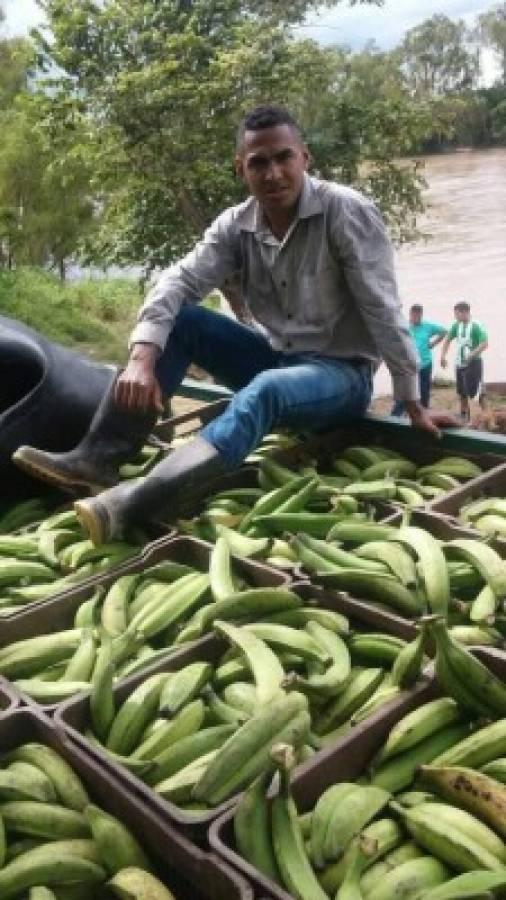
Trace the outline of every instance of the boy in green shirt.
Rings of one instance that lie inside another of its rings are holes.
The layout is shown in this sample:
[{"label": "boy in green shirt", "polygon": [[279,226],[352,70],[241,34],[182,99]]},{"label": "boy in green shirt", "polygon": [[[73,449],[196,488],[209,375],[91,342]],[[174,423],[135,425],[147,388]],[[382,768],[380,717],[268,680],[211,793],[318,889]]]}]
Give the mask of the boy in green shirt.
[{"label": "boy in green shirt", "polygon": [[459,302],[454,307],[456,321],[452,324],[444,341],[441,354],[441,364],[444,369],[447,364],[447,351],[452,340],[456,340],[456,386],[461,408],[460,416],[465,423],[470,420],[470,401],[478,392],[480,407],[485,405],[485,392],[483,384],[483,363],[481,353],[488,348],[488,334],[479,322],[471,320],[470,305],[466,302]]},{"label": "boy in green shirt", "polygon": [[[413,304],[410,309],[409,316],[410,331],[415,343],[419,359],[419,382],[421,403],[425,408],[429,408],[432,376],[432,348],[443,340],[447,332],[446,328],[438,324],[423,320],[423,307],[419,304]],[[392,409],[391,415],[400,416],[404,414],[404,404],[397,400]]]}]

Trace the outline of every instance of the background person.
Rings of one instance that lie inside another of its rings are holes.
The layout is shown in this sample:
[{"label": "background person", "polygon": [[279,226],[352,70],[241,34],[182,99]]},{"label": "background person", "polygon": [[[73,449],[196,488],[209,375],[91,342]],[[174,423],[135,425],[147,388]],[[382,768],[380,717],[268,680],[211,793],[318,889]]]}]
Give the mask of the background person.
[{"label": "background person", "polygon": [[447,354],[451,341],[456,340],[456,388],[460,401],[460,415],[462,420],[467,423],[470,419],[470,400],[478,394],[480,405],[485,406],[485,391],[483,383],[483,362],[481,354],[488,348],[488,336],[486,331],[480,323],[471,319],[471,309],[469,303],[462,301],[454,305],[455,321],[450,328],[442,346],[441,357],[441,365],[444,369],[447,364]]},{"label": "background person", "polygon": [[[430,404],[430,398],[433,366],[432,349],[441,342],[448,331],[441,325],[423,320],[423,306],[419,304],[413,304],[410,309],[409,315],[410,331],[415,343],[418,354],[420,367],[419,374],[420,400],[423,407],[428,408]],[[397,401],[393,406],[391,414],[396,417],[404,414],[405,408],[402,401]]]},{"label": "background person", "polygon": [[[177,516],[178,499],[215,476],[239,466],[268,432],[280,427],[321,431],[363,416],[370,402],[373,370],[383,357],[392,375],[394,399],[403,401],[413,424],[438,437],[440,424],[458,424],[443,413],[430,416],[419,402],[417,353],[398,302],[392,247],[379,212],[369,199],[348,187],[308,176],[309,153],[296,122],[286,110],[266,105],[251,111],[240,124],[234,164],[250,195],[246,201],[221,213],[188,255],[164,271],[146,299],[133,332],[129,362],[101,406],[84,442],[68,455],[47,454],[26,446],[15,453],[17,463],[40,477],[59,484],[96,484],[105,470],[112,479],[118,456],[112,458],[115,445],[125,450],[122,416],[144,413],[143,427],[150,429],[149,413],[161,408],[162,393],[169,398],[176,392],[192,361],[235,392],[226,410],[197,436],[156,465],[145,478],[118,485],[74,505],[95,544],[123,535],[128,525],[154,518],[163,510]],[[241,324],[198,305],[199,301],[239,270],[245,303],[264,331]]]}]

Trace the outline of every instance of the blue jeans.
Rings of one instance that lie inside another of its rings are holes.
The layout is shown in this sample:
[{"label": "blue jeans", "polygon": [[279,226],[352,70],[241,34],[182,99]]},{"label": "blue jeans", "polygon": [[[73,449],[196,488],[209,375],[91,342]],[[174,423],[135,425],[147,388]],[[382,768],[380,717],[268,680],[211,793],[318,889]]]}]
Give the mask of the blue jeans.
[{"label": "blue jeans", "polygon": [[226,410],[202,430],[201,435],[218,450],[228,468],[236,468],[260,443],[264,435],[278,427],[321,431],[363,416],[369,404],[372,390],[372,369],[368,361],[351,361],[310,353],[286,353],[274,350],[260,331],[238,323],[229,317],[212,312],[204,307],[187,305],[181,309],[164,351],[158,361],[156,371],[163,393],[170,397],[176,392],[192,362],[200,366],[234,393]]},{"label": "blue jeans", "polygon": [[[432,372],[432,364],[419,369],[419,380],[420,400],[423,407],[428,408],[430,404],[430,399]],[[402,416],[405,411],[405,407],[403,401],[396,401],[391,411],[391,415],[396,416]]]}]

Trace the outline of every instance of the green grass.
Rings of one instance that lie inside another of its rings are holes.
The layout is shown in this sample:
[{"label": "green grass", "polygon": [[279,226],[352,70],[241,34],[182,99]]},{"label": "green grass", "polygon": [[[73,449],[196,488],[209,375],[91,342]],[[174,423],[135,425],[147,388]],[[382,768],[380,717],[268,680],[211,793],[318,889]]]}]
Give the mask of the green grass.
[{"label": "green grass", "polygon": [[84,279],[78,282],[62,283],[56,276],[39,268],[21,267],[11,272],[0,270],[0,313],[18,320],[30,326],[52,340],[89,353],[98,359],[116,362],[125,361],[128,337],[134,323],[142,298],[138,285],[134,280],[122,278]]},{"label": "green grass", "polygon": [[[40,268],[32,267],[21,267],[10,272],[0,269],[0,315],[5,315],[18,320],[38,331],[46,337],[62,344],[88,353],[99,360],[121,363],[126,360],[128,339],[143,298],[136,280],[124,278],[90,278],[64,284],[54,275]],[[219,310],[219,294],[213,293],[204,301],[204,305]]]}]

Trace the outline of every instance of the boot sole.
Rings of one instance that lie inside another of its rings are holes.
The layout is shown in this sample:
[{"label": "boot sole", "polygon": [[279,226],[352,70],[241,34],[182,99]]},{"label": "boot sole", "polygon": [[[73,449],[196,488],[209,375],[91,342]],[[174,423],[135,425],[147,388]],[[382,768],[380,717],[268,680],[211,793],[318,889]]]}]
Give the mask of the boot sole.
[{"label": "boot sole", "polygon": [[93,493],[99,493],[109,486],[105,484],[99,484],[83,479],[71,478],[50,469],[46,469],[33,461],[22,457],[17,457],[15,452],[12,457],[12,459],[18,467],[37,479],[44,482],[64,489],[77,490],[84,488]]},{"label": "boot sole", "polygon": [[107,541],[99,517],[92,514],[85,501],[76,501],[74,504],[74,509],[79,520],[85,530],[87,531],[92,542],[95,546],[99,546]]}]

